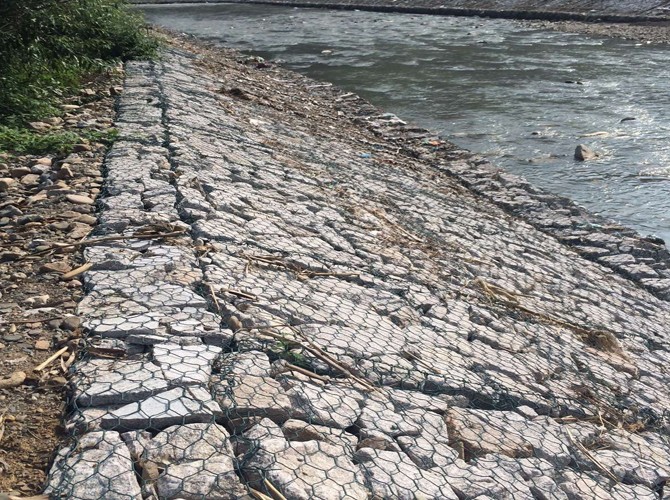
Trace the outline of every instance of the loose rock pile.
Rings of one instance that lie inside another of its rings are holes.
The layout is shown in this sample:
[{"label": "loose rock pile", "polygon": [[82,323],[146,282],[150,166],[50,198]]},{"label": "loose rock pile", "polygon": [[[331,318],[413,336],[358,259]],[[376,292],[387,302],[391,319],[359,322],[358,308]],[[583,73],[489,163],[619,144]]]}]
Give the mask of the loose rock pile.
[{"label": "loose rock pile", "polygon": [[[74,365],[72,411],[66,424],[73,438],[60,451],[51,471],[48,493],[67,498],[314,498],[658,498],[670,474],[669,407],[670,313],[667,303],[478,197],[427,163],[352,121],[345,103],[357,97],[321,98],[312,83],[283,71],[255,70],[222,55],[217,76],[205,72],[190,53],[171,52],[167,63],[129,63],[117,124],[121,137],[109,154],[98,236],[118,237],[87,248],[86,296],[77,308],[90,335],[87,353]],[[358,119],[370,125],[390,119],[362,105]],[[454,158],[453,168],[465,168],[468,162]]]}]

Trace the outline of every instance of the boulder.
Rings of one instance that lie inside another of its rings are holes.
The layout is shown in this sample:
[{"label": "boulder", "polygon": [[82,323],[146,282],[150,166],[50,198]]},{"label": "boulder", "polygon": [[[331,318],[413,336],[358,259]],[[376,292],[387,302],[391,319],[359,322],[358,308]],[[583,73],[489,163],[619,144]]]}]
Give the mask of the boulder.
[{"label": "boulder", "polygon": [[292,404],[279,383],[270,377],[248,376],[238,376],[228,379],[223,377],[214,379],[212,391],[214,397],[221,407],[227,419],[231,420],[242,417],[258,416],[270,418],[278,422],[282,422],[288,419],[292,412]]},{"label": "boulder", "polygon": [[370,497],[365,485],[365,479],[360,469],[350,458],[343,454],[343,448],[320,441],[290,442],[288,447],[281,451],[275,452],[268,451],[262,445],[252,458],[244,464],[243,471],[252,488],[262,490],[266,489],[262,480],[267,479],[287,498],[297,500],[320,499],[326,500],[357,499],[363,500]]},{"label": "boulder", "polygon": [[103,428],[129,430],[153,428],[165,428],[173,425],[181,424],[211,422],[217,416],[221,414],[221,410],[218,404],[213,400],[208,390],[202,387],[194,386],[182,388],[178,387],[155,395],[139,402],[131,403],[104,414],[100,423]]},{"label": "boulder", "polygon": [[304,420],[325,426],[343,429],[349,427],[355,423],[361,411],[358,402],[344,391],[335,386],[321,387],[307,383],[296,383],[285,392],[292,402],[295,416]]},{"label": "boulder", "polygon": [[587,146],[582,144],[581,144],[576,147],[574,155],[575,160],[580,161],[585,161],[597,158],[600,155],[594,151]]},{"label": "boulder", "polygon": [[413,500],[418,498],[435,499],[458,499],[443,474],[430,471],[425,471],[416,466],[407,456],[399,452],[377,450],[370,448],[362,448],[356,452],[355,456],[366,477],[374,498],[391,498],[405,500]]},{"label": "boulder", "polygon": [[81,436],[75,444],[59,451],[49,475],[49,482],[45,493],[51,497],[78,500],[98,499],[121,500],[142,500],[141,489],[136,477],[129,449],[116,431],[98,431]]},{"label": "boulder", "polygon": [[90,359],[77,365],[77,373],[73,379],[77,404],[83,406],[96,406],[118,404],[124,404],[140,400],[157,393],[168,389],[168,382],[159,367],[152,363],[145,361],[97,359]]}]

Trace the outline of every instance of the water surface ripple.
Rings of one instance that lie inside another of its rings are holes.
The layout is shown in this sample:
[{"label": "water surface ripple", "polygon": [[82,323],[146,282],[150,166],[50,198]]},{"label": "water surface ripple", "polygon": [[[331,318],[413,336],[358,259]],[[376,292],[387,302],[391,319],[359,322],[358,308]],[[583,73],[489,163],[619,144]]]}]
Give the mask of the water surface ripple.
[{"label": "water surface ripple", "polygon": [[[150,22],[269,58],[283,60],[286,66],[317,79],[333,82],[345,90],[356,92],[376,105],[438,133],[461,146],[483,154],[507,170],[524,176],[535,185],[572,198],[590,210],[670,242],[670,48],[533,29],[514,21],[294,8],[260,5],[220,4],[143,6]],[[603,154],[599,160],[582,163],[573,160],[574,147],[582,142]]]}]

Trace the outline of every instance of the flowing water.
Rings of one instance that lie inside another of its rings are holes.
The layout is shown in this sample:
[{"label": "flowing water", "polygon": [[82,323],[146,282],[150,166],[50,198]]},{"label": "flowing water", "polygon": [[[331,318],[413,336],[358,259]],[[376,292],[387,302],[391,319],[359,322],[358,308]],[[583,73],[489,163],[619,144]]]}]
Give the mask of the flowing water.
[{"label": "flowing water", "polygon": [[[287,67],[354,92],[390,112],[436,132],[460,146],[482,154],[509,171],[525,176],[533,184],[569,197],[585,207],[648,234],[655,234],[670,242],[670,47],[642,45],[638,43],[533,29],[516,21],[291,8],[262,5],[218,4],[143,6],[149,22],[272,59],[281,59]],[[573,160],[574,147],[582,142],[603,155],[599,159],[581,163]]]}]

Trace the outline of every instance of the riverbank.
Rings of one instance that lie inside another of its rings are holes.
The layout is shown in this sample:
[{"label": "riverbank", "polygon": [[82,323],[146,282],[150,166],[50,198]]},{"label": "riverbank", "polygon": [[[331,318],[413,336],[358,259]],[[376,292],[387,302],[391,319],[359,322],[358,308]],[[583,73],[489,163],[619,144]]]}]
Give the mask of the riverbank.
[{"label": "riverbank", "polygon": [[666,44],[670,43],[670,21],[642,22],[618,23],[599,23],[572,21],[557,21],[553,22],[541,21],[527,21],[530,26],[542,29],[554,30],[569,33],[578,33],[592,36],[616,38],[637,41],[647,44]]},{"label": "riverbank", "polygon": [[[566,20],[575,20],[599,22],[639,22],[670,20],[670,3],[662,0],[646,0],[633,2],[612,0],[604,1],[584,0],[541,2],[522,0],[395,0],[391,2],[382,0],[221,0],[207,3],[244,3],[275,4],[289,6],[314,7],[337,9],[351,9],[428,14],[495,17],[523,19]],[[200,0],[186,0],[179,2],[172,0],[135,0],[131,3],[159,4],[172,3],[204,3]]]},{"label": "riverbank", "polygon": [[[404,0],[390,2],[375,0],[232,0],[231,3],[257,3],[289,6],[370,10],[388,12],[400,12],[426,14],[507,18],[527,21],[532,26],[571,33],[581,33],[593,36],[601,36],[640,41],[646,43],[670,43],[670,2],[652,0],[644,2],[622,2],[618,1],[596,2],[590,0],[567,2],[563,1],[547,2],[521,2],[517,0],[475,0],[446,2],[435,0],[408,1]],[[141,3],[164,3],[164,0],[149,0]]]},{"label": "riverbank", "polygon": [[[603,10],[602,2],[596,5],[592,2],[571,3],[561,10],[553,10],[547,6],[546,2],[536,8],[526,6],[527,10],[512,9],[518,2],[500,7],[500,2],[459,2],[465,5],[453,5],[434,0],[425,0],[418,2],[386,2],[375,0],[348,1],[262,0],[230,0],[225,3],[249,3],[321,8],[371,10],[375,11],[464,16],[476,16],[525,20],[529,26],[566,32],[639,41],[643,43],[662,44],[670,44],[670,4],[659,2],[651,2],[647,4],[620,3]],[[131,0],[131,3],[151,5],[178,3],[204,3],[200,0]],[[465,7],[476,3],[476,7]],[[219,3],[215,0],[206,3]],[[561,5],[561,1],[552,5]]]},{"label": "riverbank", "polygon": [[[117,120],[120,138],[108,154],[95,238],[85,255],[92,266],[83,276],[87,294],[78,306],[89,342],[72,371],[72,400],[66,426],[71,436],[51,468],[48,492],[69,498],[182,497],[331,498],[334,492],[354,498],[418,496],[441,498],[583,496],[657,499],[669,469],[667,367],[670,352],[668,303],[626,277],[585,258],[527,222],[580,238],[581,246],[624,256],[616,266],[644,257],[649,267],[663,261],[662,246],[592,216],[499,170],[486,161],[371,106],[357,96],[285,70],[265,60],[178,39],[162,61],[129,64]],[[647,244],[656,251],[637,257]]]},{"label": "riverbank", "polygon": [[109,90],[120,91],[121,74],[111,70],[84,84],[80,92],[60,100],[62,113],[34,123],[44,133],[60,134],[66,139],[79,138],[72,147],[65,143],[66,153],[48,150],[40,155],[0,153],[0,344],[0,492],[27,498],[42,491],[54,449],[63,438],[61,426],[67,392],[67,372],[83,340],[80,322],[75,310],[83,295],[81,277],[78,272],[85,260],[79,243],[92,231],[97,222],[93,205],[102,183],[102,166],[109,139],[113,139],[114,99]]}]

